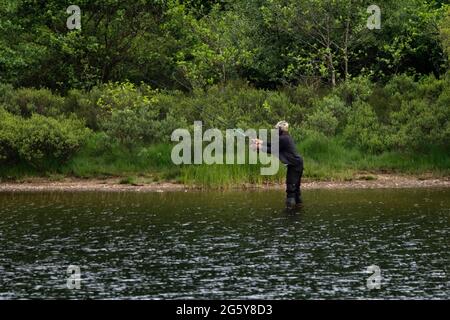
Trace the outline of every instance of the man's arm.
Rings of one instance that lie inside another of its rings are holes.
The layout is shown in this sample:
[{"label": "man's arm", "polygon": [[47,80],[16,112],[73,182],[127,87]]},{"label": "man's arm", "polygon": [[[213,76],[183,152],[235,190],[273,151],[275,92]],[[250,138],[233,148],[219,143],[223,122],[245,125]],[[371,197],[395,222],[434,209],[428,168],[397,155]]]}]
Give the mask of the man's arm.
[{"label": "man's arm", "polygon": [[251,147],[253,150],[266,152],[267,153],[271,153],[271,146],[270,142],[264,142],[263,140],[259,139],[252,139],[251,142]]},{"label": "man's arm", "polygon": [[[252,147],[257,150],[262,151],[266,153],[271,154],[271,142],[258,139],[253,139],[252,142]],[[280,136],[279,141],[279,150],[280,152],[284,150],[286,147],[287,140],[282,137],[284,136]]]}]

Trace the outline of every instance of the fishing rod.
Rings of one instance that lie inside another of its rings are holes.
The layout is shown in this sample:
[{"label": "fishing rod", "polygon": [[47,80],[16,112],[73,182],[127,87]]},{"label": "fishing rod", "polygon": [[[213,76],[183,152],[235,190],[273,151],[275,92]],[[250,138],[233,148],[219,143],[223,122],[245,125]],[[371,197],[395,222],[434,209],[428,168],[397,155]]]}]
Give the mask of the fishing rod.
[{"label": "fishing rod", "polygon": [[[209,121],[213,122],[213,120],[217,120],[219,122],[227,129],[228,129],[228,124],[219,116],[213,118],[210,114],[203,109],[200,108],[200,106],[196,105],[197,110],[201,113],[200,114],[206,115],[208,119],[206,120],[211,120]],[[245,132],[241,129],[237,128],[239,129],[231,129],[233,130],[241,135],[245,138],[246,137],[250,137],[249,135],[245,134]]]}]

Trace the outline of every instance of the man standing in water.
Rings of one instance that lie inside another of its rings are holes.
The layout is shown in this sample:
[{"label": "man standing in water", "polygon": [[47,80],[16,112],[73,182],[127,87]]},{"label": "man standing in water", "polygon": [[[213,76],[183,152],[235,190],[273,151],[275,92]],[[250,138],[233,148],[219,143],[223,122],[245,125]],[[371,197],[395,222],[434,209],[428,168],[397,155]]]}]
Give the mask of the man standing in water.
[{"label": "man standing in water", "polygon": [[[279,158],[281,162],[287,165],[286,186],[286,192],[287,196],[286,201],[286,205],[288,208],[292,208],[302,203],[300,186],[303,169],[303,159],[298,153],[294,142],[292,138],[288,133],[289,125],[286,121],[280,121],[276,124],[275,128],[279,130]],[[265,142],[259,139],[253,139],[252,144],[253,148],[267,153],[271,153],[271,147],[270,142]]]}]

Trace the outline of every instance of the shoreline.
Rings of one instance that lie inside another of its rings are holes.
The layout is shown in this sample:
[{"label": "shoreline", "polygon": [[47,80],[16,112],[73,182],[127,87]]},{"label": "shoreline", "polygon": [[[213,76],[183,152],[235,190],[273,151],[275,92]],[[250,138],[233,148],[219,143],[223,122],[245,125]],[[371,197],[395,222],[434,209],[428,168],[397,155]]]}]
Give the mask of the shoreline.
[{"label": "shoreline", "polygon": [[[0,182],[0,192],[96,192],[167,192],[205,190],[241,190],[245,189],[250,190],[280,190],[284,189],[284,184],[275,184],[259,185],[245,184],[222,188],[211,188],[199,187],[170,182],[166,182],[143,184],[121,184],[119,178],[93,179],[65,178],[59,181],[54,181],[43,178],[33,178],[23,182]],[[302,183],[302,189],[306,190],[323,189],[376,189],[409,188],[446,188],[450,187],[450,177],[438,178],[419,178],[412,176],[407,176],[388,174],[371,174],[369,179],[365,176],[349,181],[317,181],[305,179]]]}]

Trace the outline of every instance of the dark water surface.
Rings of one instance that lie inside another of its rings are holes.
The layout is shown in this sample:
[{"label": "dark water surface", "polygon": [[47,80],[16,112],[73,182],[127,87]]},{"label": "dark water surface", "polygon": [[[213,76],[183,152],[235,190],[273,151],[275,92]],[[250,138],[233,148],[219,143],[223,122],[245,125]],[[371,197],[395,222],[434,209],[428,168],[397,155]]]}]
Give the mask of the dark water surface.
[{"label": "dark water surface", "polygon": [[[284,212],[282,191],[247,192],[99,193],[94,192],[62,193],[0,193],[0,298],[277,298],[332,298],[450,298],[449,270],[450,216],[450,189],[407,189],[403,190],[317,190],[304,192],[305,206],[295,214]],[[67,267],[75,264],[81,269],[81,289],[67,289]],[[370,264],[381,268],[381,289],[369,290],[366,286]]]}]

